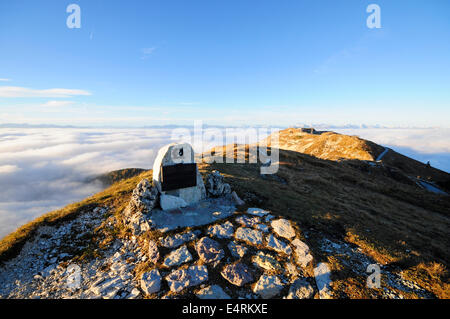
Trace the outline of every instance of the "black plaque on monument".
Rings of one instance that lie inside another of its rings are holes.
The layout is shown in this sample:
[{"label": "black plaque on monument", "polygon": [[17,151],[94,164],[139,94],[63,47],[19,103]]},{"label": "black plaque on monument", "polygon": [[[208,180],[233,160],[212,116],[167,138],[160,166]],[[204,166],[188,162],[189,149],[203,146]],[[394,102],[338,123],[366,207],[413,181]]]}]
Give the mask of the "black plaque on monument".
[{"label": "black plaque on monument", "polygon": [[197,178],[196,163],[190,163],[188,164],[178,164],[166,166],[162,166],[161,175],[161,181],[162,191],[168,191],[176,189],[191,187],[198,185],[196,182]]}]

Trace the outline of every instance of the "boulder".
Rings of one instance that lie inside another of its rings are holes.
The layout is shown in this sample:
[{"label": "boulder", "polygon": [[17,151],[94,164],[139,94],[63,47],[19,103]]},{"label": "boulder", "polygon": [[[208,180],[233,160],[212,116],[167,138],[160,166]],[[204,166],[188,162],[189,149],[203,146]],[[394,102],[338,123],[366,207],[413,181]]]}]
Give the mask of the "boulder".
[{"label": "boulder", "polygon": [[263,299],[268,299],[273,297],[279,294],[282,289],[283,289],[284,285],[278,276],[271,276],[263,274],[259,279],[255,285],[253,289],[253,292],[260,295]]},{"label": "boulder", "polygon": [[156,206],[158,198],[158,191],[151,184],[147,179],[143,179],[136,187],[133,191],[131,199],[129,203],[124,211],[123,218],[124,224],[132,231],[133,235],[139,235],[144,232],[150,230],[150,226],[147,221],[144,214],[147,214]]},{"label": "boulder", "polygon": [[226,223],[211,226],[207,229],[207,233],[212,236],[223,239],[224,238],[230,238],[233,236],[234,232],[233,224],[230,221],[224,222]]},{"label": "boulder", "polygon": [[153,183],[160,193],[175,196],[183,199],[186,204],[190,205],[206,198],[206,192],[202,177],[197,167],[196,170],[196,186],[181,188],[162,192],[162,166],[169,166],[179,164],[191,164],[195,163],[194,156],[194,151],[191,145],[186,143],[180,144],[172,143],[161,148],[158,153],[153,165]]},{"label": "boulder", "polygon": [[173,251],[167,255],[164,261],[164,265],[168,267],[170,267],[177,266],[190,261],[193,259],[192,256],[188,250],[186,246],[183,246],[177,249],[178,250]]},{"label": "boulder", "polygon": [[196,296],[200,299],[230,299],[229,295],[225,293],[221,287],[217,285],[214,285],[203,288],[196,293]]},{"label": "boulder", "polygon": [[278,236],[283,237],[289,239],[295,237],[295,229],[294,229],[289,221],[285,219],[278,219],[271,222],[271,225],[274,231]]},{"label": "boulder", "polygon": [[165,237],[160,240],[162,246],[168,248],[175,248],[185,243],[193,240],[197,238],[197,235],[193,232],[191,231],[187,231],[189,232],[181,233],[183,234],[178,233],[174,235]]},{"label": "boulder", "polygon": [[272,234],[270,234],[266,237],[267,243],[267,247],[268,247],[279,252],[289,255],[292,253],[292,249],[291,248],[288,244],[281,240],[277,238]]},{"label": "boulder", "polygon": [[242,225],[248,227],[252,227],[261,222],[260,218],[255,216],[254,217],[250,217],[245,215],[243,215],[236,218],[236,222],[237,222]]},{"label": "boulder", "polygon": [[208,271],[206,266],[203,265],[199,266],[191,266],[186,269],[182,269],[176,270],[172,272],[166,277],[169,287],[172,292],[179,292],[186,288],[196,286],[203,282],[208,280]]},{"label": "boulder", "polygon": [[140,282],[141,282],[141,288],[146,294],[150,294],[158,292],[160,290],[161,282],[161,277],[158,270],[157,269],[153,269],[152,271],[146,272],[142,274]]},{"label": "boulder", "polygon": [[330,299],[332,298],[331,289],[331,284],[330,271],[326,263],[319,263],[315,269],[314,267],[314,274],[317,287],[319,291],[319,295],[320,299]]},{"label": "boulder", "polygon": [[228,244],[228,248],[231,254],[236,258],[242,258],[245,254],[247,252],[248,248],[242,245],[237,244],[237,243],[233,241]]},{"label": "boulder", "polygon": [[272,255],[259,251],[254,257],[253,255],[252,261],[253,263],[263,269],[270,271],[280,271],[283,269],[279,262]]},{"label": "boulder", "polygon": [[257,245],[262,245],[263,243],[263,237],[261,232],[257,230],[252,229],[243,227],[241,227],[237,229],[235,234],[235,238],[246,242],[250,244]]},{"label": "boulder", "polygon": [[206,180],[206,190],[209,196],[213,197],[217,197],[232,193],[231,192],[231,188],[229,184],[225,183],[224,182],[224,178],[218,171],[214,170],[212,173],[207,175]]},{"label": "boulder", "polygon": [[238,263],[234,264],[230,264],[224,267],[224,268],[221,273],[222,276],[228,281],[232,284],[240,287],[248,283],[253,281],[253,276],[246,265],[242,263]]},{"label": "boulder", "polygon": [[203,237],[197,242],[196,247],[197,254],[198,254],[201,260],[207,263],[215,262],[221,260],[224,256],[224,252],[221,248],[219,243],[207,237]]},{"label": "boulder", "polygon": [[300,278],[296,280],[291,284],[287,297],[286,295],[286,299],[310,299],[314,297],[314,289],[310,283],[304,278]]},{"label": "boulder", "polygon": [[138,210],[144,213],[144,214],[150,212],[155,206],[156,208],[159,193],[157,189],[153,187],[147,179],[142,179],[133,191],[130,202],[131,208],[134,210]]},{"label": "boulder", "polygon": [[309,247],[303,242],[297,238],[290,243],[294,246],[294,250],[297,258],[296,257],[297,264],[298,264],[303,267],[305,267],[313,260],[313,256],[310,253]]}]

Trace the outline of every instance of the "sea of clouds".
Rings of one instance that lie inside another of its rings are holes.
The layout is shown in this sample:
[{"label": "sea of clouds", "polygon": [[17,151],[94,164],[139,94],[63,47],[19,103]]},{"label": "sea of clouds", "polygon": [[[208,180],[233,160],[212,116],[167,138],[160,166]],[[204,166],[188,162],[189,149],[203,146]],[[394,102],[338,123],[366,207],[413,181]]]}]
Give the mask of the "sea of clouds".
[{"label": "sea of clouds", "polygon": [[[0,239],[21,225],[47,212],[80,200],[101,190],[104,186],[97,182],[86,182],[92,177],[114,170],[133,167],[144,168],[151,168],[159,148],[164,145],[173,141],[173,130],[168,128],[136,129],[86,129],[64,128],[0,128]],[[384,129],[334,129],[342,133],[357,135],[392,148],[412,157],[425,162],[430,160],[432,165],[446,171],[450,171],[450,142],[448,129],[398,129],[394,130]]]}]

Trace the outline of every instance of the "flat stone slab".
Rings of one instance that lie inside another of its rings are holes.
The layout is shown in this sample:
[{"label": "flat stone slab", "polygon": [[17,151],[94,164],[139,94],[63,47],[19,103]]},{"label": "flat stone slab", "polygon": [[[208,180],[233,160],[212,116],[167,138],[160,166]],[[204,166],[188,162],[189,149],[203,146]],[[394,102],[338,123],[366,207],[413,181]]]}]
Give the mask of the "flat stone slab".
[{"label": "flat stone slab", "polygon": [[178,233],[172,236],[168,236],[164,238],[160,239],[161,244],[163,247],[170,248],[175,248],[185,243],[193,240],[197,238],[197,236],[194,232],[188,231],[189,232],[182,233]]},{"label": "flat stone slab", "polygon": [[248,249],[248,248],[242,245],[236,243],[236,242],[233,241],[228,244],[228,248],[233,257],[238,258],[242,258],[246,253]]},{"label": "flat stone slab", "polygon": [[318,287],[320,300],[321,299],[330,299],[332,298],[331,291],[331,284],[330,271],[326,263],[319,263],[315,269],[314,267],[314,274],[317,287]]},{"label": "flat stone slab", "polygon": [[237,264],[232,264],[225,266],[221,273],[222,276],[228,281],[232,284],[240,287],[241,286],[245,285],[245,284],[253,281],[253,276],[250,272],[250,271],[246,265],[242,263],[235,263]]},{"label": "flat stone slab", "polygon": [[262,245],[263,243],[263,236],[261,232],[257,230],[252,229],[243,227],[241,227],[237,229],[235,234],[235,238],[246,242],[250,244],[257,245]]},{"label": "flat stone slab", "polygon": [[266,275],[265,274],[261,276],[257,282],[254,287],[253,292],[260,295],[263,299],[268,299],[273,297],[279,294],[282,289],[283,289],[284,285],[279,277]]},{"label": "flat stone slab", "polygon": [[219,220],[227,218],[233,215],[235,211],[235,207],[231,200],[223,197],[218,198],[213,198],[201,201],[186,207],[168,211],[157,209],[152,210],[147,219],[151,226],[155,229],[164,232],[181,228],[207,225],[215,222]]},{"label": "flat stone slab", "polygon": [[233,237],[234,232],[234,228],[232,223],[228,221],[222,224],[214,225],[213,225],[208,228],[207,233],[212,236],[223,239],[225,238],[229,238]]},{"label": "flat stone slab", "polygon": [[186,246],[183,246],[177,249],[178,250],[173,251],[167,255],[164,261],[164,265],[168,267],[170,267],[177,266],[190,261],[193,259],[192,256],[188,250]]},{"label": "flat stone slab", "polygon": [[160,289],[161,283],[161,279],[162,279],[158,270],[157,269],[153,269],[153,270],[143,273],[141,277],[141,288],[146,294],[150,294],[158,292]]},{"label": "flat stone slab", "polygon": [[260,218],[256,216],[252,217],[246,216],[247,215],[243,215],[236,218],[236,222],[244,226],[248,227],[252,227],[261,222]]},{"label": "flat stone slab", "polygon": [[277,238],[272,234],[270,234],[266,237],[267,243],[267,247],[268,247],[278,252],[283,253],[287,255],[290,255],[292,252],[292,250],[288,243],[285,242]]},{"label": "flat stone slab", "polygon": [[181,207],[185,207],[188,205],[187,204],[184,199],[183,199],[179,197],[165,194],[161,194],[160,199],[160,204],[162,209],[165,210],[171,210],[176,209]]},{"label": "flat stone slab", "polygon": [[186,269],[182,269],[176,270],[171,273],[165,278],[167,281],[171,291],[174,292],[179,292],[186,288],[196,286],[208,280],[208,271],[206,266],[203,265],[199,266],[192,266]]},{"label": "flat stone slab", "polygon": [[203,288],[196,293],[196,296],[201,299],[231,299],[229,295],[225,293],[221,287],[217,285],[214,285]]},{"label": "flat stone slab", "polygon": [[207,263],[215,262],[221,260],[224,256],[224,252],[219,243],[213,240],[208,237],[203,237],[197,242],[196,247],[197,254],[198,254],[201,260]]},{"label": "flat stone slab", "polygon": [[260,268],[271,271],[280,271],[283,269],[279,262],[272,255],[259,251],[252,259],[253,263],[260,267]]},{"label": "flat stone slab", "polygon": [[287,297],[286,295],[286,299],[310,299],[314,297],[314,289],[310,283],[304,278],[300,278],[296,280],[291,284]]},{"label": "flat stone slab", "polygon": [[248,208],[247,211],[247,213],[252,215],[262,217],[269,214],[269,211],[264,210],[259,208]]},{"label": "flat stone slab", "polygon": [[298,264],[303,267],[305,267],[313,260],[313,256],[310,254],[308,245],[303,242],[297,238],[296,239],[291,242],[291,243],[294,247],[295,252],[297,259],[296,257],[297,264]]},{"label": "flat stone slab", "polygon": [[295,237],[295,230],[292,226],[289,220],[283,219],[276,219],[278,220],[274,220],[270,223],[275,233],[279,236],[288,239]]}]

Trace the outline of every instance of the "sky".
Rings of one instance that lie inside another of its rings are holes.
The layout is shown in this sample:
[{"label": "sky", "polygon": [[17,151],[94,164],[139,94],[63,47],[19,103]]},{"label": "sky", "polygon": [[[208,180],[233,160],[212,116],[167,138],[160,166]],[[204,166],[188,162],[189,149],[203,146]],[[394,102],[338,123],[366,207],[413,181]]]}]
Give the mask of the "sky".
[{"label": "sky", "polygon": [[[48,1],[0,1],[0,123],[15,123],[135,127],[149,125],[189,124],[199,119],[210,125],[272,125],[287,126],[300,122],[343,124],[378,124],[396,127],[450,127],[450,2],[446,0],[384,1],[377,0],[319,1],[232,0],[222,1],[167,0],[161,1]],[[81,28],[68,28],[66,7],[74,2],[81,8]],[[373,3],[380,6],[381,28],[368,28],[366,7]]]}]

